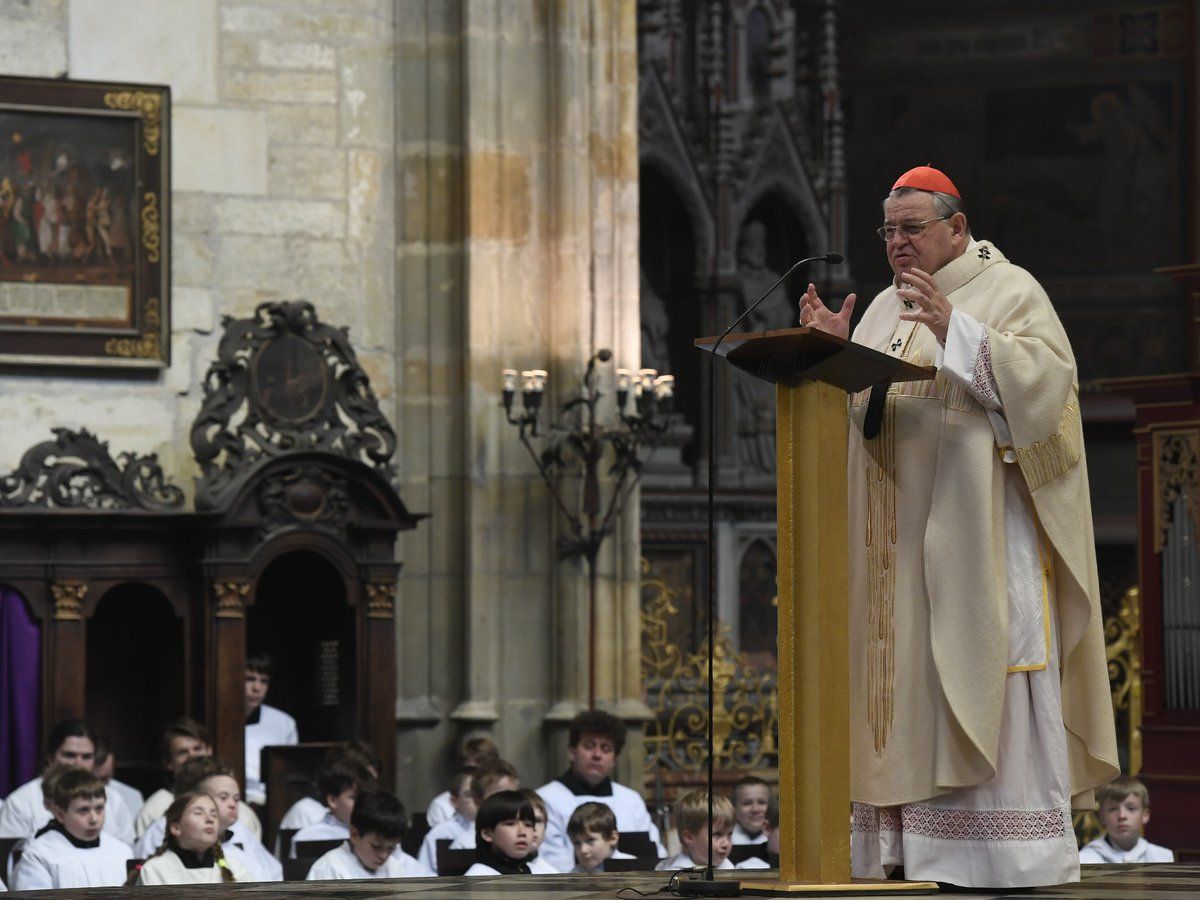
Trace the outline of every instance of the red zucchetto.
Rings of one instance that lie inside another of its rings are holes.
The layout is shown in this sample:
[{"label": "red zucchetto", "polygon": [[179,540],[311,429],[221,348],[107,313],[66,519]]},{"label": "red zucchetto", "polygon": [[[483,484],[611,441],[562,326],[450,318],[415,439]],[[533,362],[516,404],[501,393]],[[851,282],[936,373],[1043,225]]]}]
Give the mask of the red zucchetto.
[{"label": "red zucchetto", "polygon": [[915,167],[909,170],[899,177],[893,186],[892,190],[903,187],[915,188],[920,190],[941,192],[955,197],[961,200],[961,196],[957,188],[947,175],[939,170],[928,165]]}]

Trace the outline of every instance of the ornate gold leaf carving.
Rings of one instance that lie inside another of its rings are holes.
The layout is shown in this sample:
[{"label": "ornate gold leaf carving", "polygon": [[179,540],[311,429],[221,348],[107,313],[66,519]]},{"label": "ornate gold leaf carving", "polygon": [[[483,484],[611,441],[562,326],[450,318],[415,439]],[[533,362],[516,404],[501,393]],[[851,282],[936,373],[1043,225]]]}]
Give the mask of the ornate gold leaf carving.
[{"label": "ornate gold leaf carving", "polygon": [[394,607],[395,585],[391,582],[370,582],[365,585],[368,599],[367,617],[375,619],[390,619],[394,617]]},{"label": "ornate gold leaf carving", "polygon": [[161,304],[159,298],[151,296],[147,298],[144,308],[143,314],[146,326],[152,328],[157,328],[161,322]]},{"label": "ornate gold leaf carving", "polygon": [[107,92],[104,97],[104,104],[112,109],[137,111],[141,116],[143,146],[147,155],[154,156],[158,154],[161,141],[161,111],[162,99],[160,94],[156,92],[130,91]]},{"label": "ornate gold leaf carving", "polygon": [[65,581],[52,584],[51,589],[54,600],[54,618],[58,621],[77,621],[82,619],[82,602],[88,591],[88,586],[85,582],[77,581]]},{"label": "ornate gold leaf carving", "polygon": [[153,192],[146,192],[143,196],[143,206],[141,210],[141,221],[142,243],[147,255],[147,260],[151,263],[159,263],[161,256],[161,228],[158,196]]},{"label": "ornate gold leaf carving", "polygon": [[115,338],[108,340],[105,344],[105,353],[111,356],[117,356],[129,358],[158,358],[160,354],[160,339],[158,334],[154,332],[147,332],[136,338]]},{"label": "ornate gold leaf carving", "polygon": [[1140,770],[1142,761],[1142,739],[1141,730],[1143,706],[1141,668],[1140,591],[1138,586],[1133,586],[1123,595],[1118,613],[1105,619],[1104,627],[1109,679],[1115,716],[1126,732],[1128,743],[1128,773],[1135,776]]},{"label": "ornate gold leaf carving", "polygon": [[231,618],[240,619],[245,617],[246,600],[250,589],[250,583],[236,580],[217,581],[213,585],[213,590],[216,601],[215,618]]},{"label": "ornate gold leaf carving", "polygon": [[1200,429],[1154,431],[1153,439],[1154,518],[1155,524],[1154,536],[1155,552],[1161,553],[1165,544],[1167,532],[1171,523],[1173,504],[1186,487],[1189,496],[1188,511],[1193,520],[1198,541],[1200,541],[1200,444]]},{"label": "ornate gold leaf carving", "polygon": [[[646,578],[650,567],[643,557],[642,650],[642,677],[648,704],[657,716],[645,726],[645,765],[648,772],[658,768],[679,771],[699,771],[707,760],[707,644],[687,655],[668,639],[670,618],[680,612],[674,603],[675,592],[664,580]],[[777,693],[773,674],[760,672],[733,648],[726,624],[719,622],[713,660],[714,678],[714,742],[717,762],[725,769],[742,770],[762,769],[776,765],[777,745],[776,733]]]}]

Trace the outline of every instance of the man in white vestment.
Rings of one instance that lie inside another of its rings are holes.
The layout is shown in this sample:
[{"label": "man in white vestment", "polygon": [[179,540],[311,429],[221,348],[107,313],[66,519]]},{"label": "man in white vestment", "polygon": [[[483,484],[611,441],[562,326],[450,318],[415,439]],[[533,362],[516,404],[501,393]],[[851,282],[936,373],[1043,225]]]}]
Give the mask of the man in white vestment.
[{"label": "man in white vestment", "polygon": [[600,802],[610,807],[615,815],[618,833],[645,832],[654,845],[660,858],[666,855],[657,829],[650,816],[644,799],[637,791],[612,781],[611,776],[624,743],[626,731],[624,723],[609,713],[597,710],[580,712],[570,724],[568,755],[570,766],[564,774],[536,789],[548,809],[546,832],[539,854],[559,872],[569,871],[575,864],[574,849],[566,829],[571,815],[577,807],[586,802]]},{"label": "man in white vestment", "polygon": [[[1071,823],[1072,807],[1094,807],[1093,789],[1117,774],[1114,725],[1108,686],[1075,362],[1068,340],[1046,294],[1030,274],[1009,262],[994,244],[972,237],[958,189],[944,173],[924,165],[901,176],[884,202],[882,237],[895,280],[874,299],[850,339],[911,363],[938,368],[935,380],[871,388],[850,398],[849,458],[852,859],[854,875],[879,877],[902,865],[905,877],[982,888],[1026,887],[1078,881],[1079,859]],[[856,295],[848,295],[839,314],[826,309],[811,283],[801,302],[801,323],[846,338]]]}]

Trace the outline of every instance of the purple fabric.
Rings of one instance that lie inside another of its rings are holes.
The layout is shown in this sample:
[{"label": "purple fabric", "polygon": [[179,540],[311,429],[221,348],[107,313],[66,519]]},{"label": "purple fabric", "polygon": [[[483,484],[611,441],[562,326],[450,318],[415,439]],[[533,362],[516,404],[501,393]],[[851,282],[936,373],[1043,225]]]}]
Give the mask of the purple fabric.
[{"label": "purple fabric", "polygon": [[22,596],[6,587],[0,586],[0,798],[36,776],[38,757],[39,710],[40,700],[40,626],[31,616]]}]

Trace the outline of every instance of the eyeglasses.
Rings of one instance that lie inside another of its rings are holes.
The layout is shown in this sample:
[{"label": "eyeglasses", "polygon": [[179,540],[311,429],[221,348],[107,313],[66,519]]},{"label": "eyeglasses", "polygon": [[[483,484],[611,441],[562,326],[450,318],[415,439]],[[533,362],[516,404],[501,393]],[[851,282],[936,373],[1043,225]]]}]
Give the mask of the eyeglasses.
[{"label": "eyeglasses", "polygon": [[898,230],[907,237],[915,237],[924,231],[929,224],[950,218],[950,216],[941,216],[914,223],[905,223],[898,225],[883,225],[875,231],[883,242],[890,242]]}]

